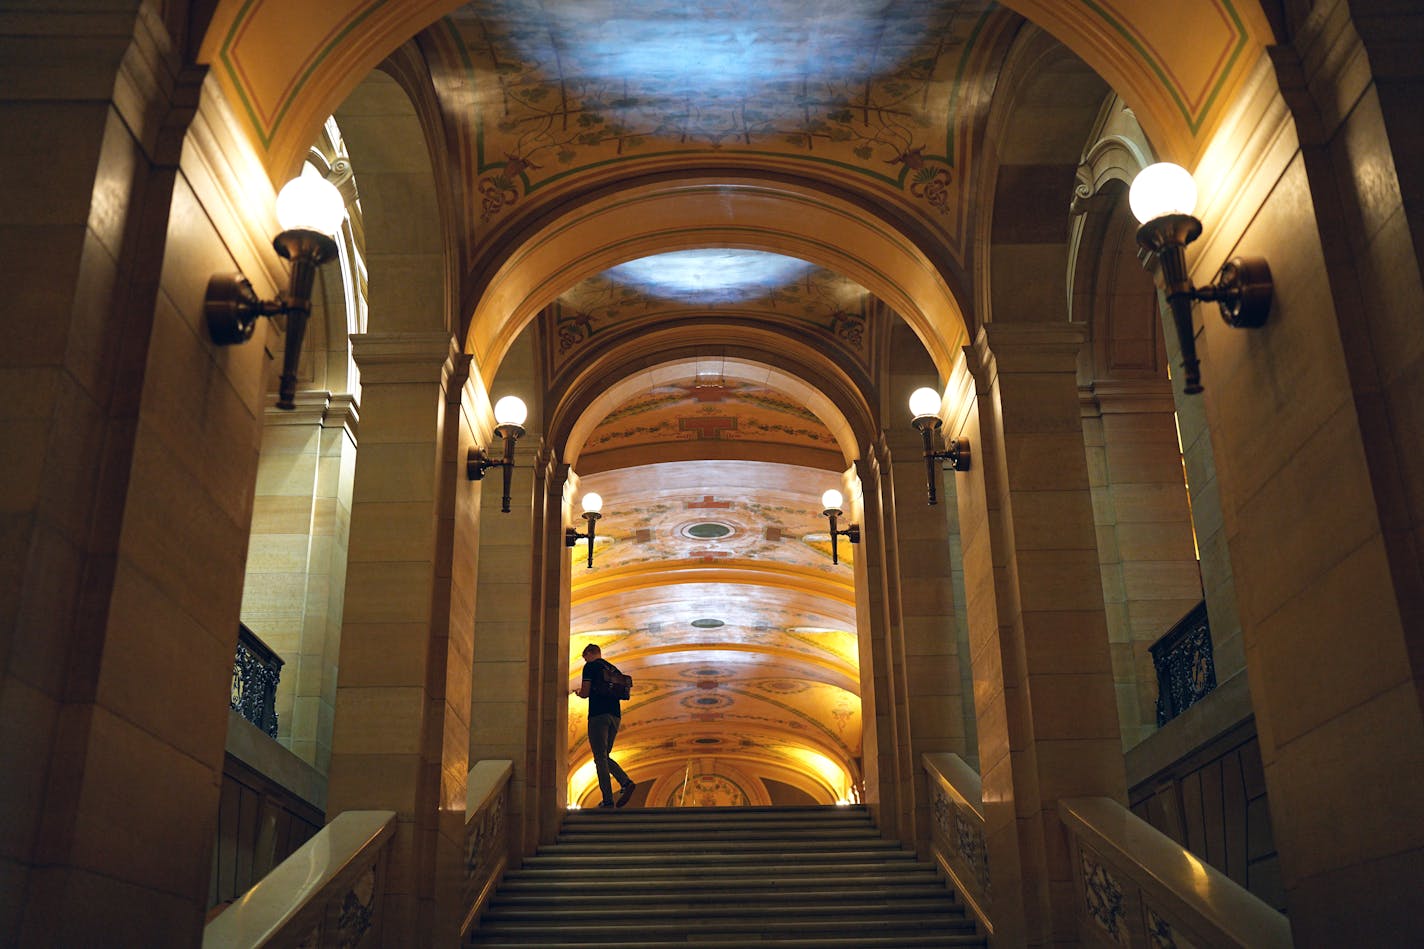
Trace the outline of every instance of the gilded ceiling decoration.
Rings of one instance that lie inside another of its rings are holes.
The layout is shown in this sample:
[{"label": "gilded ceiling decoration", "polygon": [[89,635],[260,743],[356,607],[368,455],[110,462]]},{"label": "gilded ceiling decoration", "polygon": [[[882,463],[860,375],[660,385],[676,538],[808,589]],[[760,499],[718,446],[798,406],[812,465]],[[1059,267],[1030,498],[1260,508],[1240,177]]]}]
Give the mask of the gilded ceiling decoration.
[{"label": "gilded ceiling decoration", "polygon": [[489,230],[536,194],[581,173],[607,173],[616,166],[694,157],[764,165],[795,161],[820,174],[853,176],[916,211],[958,248],[965,224],[965,182],[971,139],[1001,40],[1019,20],[986,0],[828,0],[817,5],[810,31],[806,5],[798,0],[655,0],[638,4],[608,0],[479,0],[452,13],[429,35],[445,90],[472,119],[462,128],[475,168],[468,213],[477,233]]},{"label": "gilded ceiling decoration", "polygon": [[[578,676],[583,646],[593,641],[636,682],[628,702],[614,755],[639,782],[654,781],[649,803],[770,804],[774,787],[787,786],[822,804],[856,795],[861,768],[859,649],[851,567],[831,564],[819,504],[820,492],[843,483],[837,472],[763,462],[706,460],[614,469],[580,478],[579,491],[597,491],[605,498],[599,530],[607,536],[590,571],[582,542],[572,550],[570,675]],[[586,703],[573,698],[569,708],[570,794],[577,803],[596,795],[586,739]],[[610,426],[636,417],[640,397],[610,413]]]},{"label": "gilded ceiling decoration", "polygon": [[[492,0],[459,7],[451,0],[335,0],[317,5],[273,0],[217,0],[199,51],[278,182],[295,169],[318,127],[366,73],[425,27],[422,39],[449,115],[476,115],[474,127],[460,130],[461,146],[476,156],[479,181],[470,216],[497,215],[574,171],[629,159],[699,151],[793,155],[876,179],[934,217],[956,199],[968,105],[993,82],[995,39],[1017,21],[986,2],[907,0],[885,4],[849,0],[821,3],[812,21],[795,0],[689,3],[592,0]],[[1126,97],[1164,154],[1191,165],[1272,35],[1260,5],[1221,0],[1168,4],[1151,0],[1009,0],[1005,5],[1059,37]]]},{"label": "gilded ceiling decoration", "polygon": [[[836,440],[823,423],[813,414],[776,389],[741,381],[715,378],[689,378],[681,382],[653,387],[613,411],[590,435],[581,454],[580,470],[591,472],[636,458],[640,447],[678,444],[694,453],[728,445],[757,445],[774,450],[791,448],[805,459],[816,457],[818,465],[836,470],[845,467]],[[710,494],[705,501],[667,500],[661,508],[647,507],[637,512],[639,517],[688,521],[699,509],[714,514],[721,508]],[[758,511],[755,516],[772,518],[767,526],[778,534],[767,542],[779,542],[782,530],[792,531],[772,510]],[[679,524],[675,531],[661,535],[671,540],[683,534]],[[793,521],[806,513],[799,510],[787,513]],[[668,552],[649,548],[650,553],[662,556]],[[683,511],[677,504],[694,505]],[[648,524],[645,533],[659,525]],[[745,524],[738,536],[745,537]]]},{"label": "gilded ceiling decoration", "polygon": [[622,331],[664,321],[682,321],[754,319],[782,326],[820,344],[829,344],[864,367],[870,364],[875,337],[871,327],[882,308],[868,290],[846,277],[797,258],[749,250],[709,249],[661,254],[632,260],[573,286],[545,310],[546,334],[552,345],[551,371],[557,373],[585,348],[587,343],[616,329]]}]

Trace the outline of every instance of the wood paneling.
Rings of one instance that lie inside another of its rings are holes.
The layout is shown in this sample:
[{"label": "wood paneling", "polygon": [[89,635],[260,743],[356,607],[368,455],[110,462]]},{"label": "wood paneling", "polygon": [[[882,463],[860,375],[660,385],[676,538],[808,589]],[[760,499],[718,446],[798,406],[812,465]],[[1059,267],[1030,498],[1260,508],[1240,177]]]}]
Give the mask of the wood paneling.
[{"label": "wood paneling", "polygon": [[273,868],[314,835],[324,824],[323,812],[228,754],[226,759],[220,800],[219,823],[213,856],[213,869],[208,902],[211,916],[214,911],[241,896]]},{"label": "wood paneling", "polygon": [[1135,814],[1271,905],[1284,912],[1285,904],[1254,722],[1251,718],[1201,746],[1130,790],[1131,808]]}]

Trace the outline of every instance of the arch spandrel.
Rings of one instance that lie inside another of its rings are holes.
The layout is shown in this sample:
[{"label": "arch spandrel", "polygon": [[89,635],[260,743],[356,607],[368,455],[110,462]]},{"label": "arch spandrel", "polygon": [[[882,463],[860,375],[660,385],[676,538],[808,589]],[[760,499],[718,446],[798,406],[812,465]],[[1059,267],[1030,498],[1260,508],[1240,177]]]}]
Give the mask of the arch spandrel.
[{"label": "arch spandrel", "polygon": [[1260,3],[1243,0],[1212,0],[1179,5],[1143,0],[1127,0],[1069,3],[1052,0],[1005,0],[1004,4],[1053,35],[1096,70],[1131,106],[1162,157],[1195,168],[1234,95],[1275,37]]}]

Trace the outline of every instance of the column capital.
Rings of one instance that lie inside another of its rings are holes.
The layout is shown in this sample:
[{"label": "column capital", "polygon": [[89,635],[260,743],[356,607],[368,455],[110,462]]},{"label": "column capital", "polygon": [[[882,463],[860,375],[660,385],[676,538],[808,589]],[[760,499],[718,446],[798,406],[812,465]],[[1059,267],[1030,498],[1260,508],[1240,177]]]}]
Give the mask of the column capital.
[{"label": "column capital", "polygon": [[1099,380],[1087,386],[1080,387],[1080,403],[1086,415],[1169,413],[1175,411],[1176,405],[1169,379],[1126,380]]},{"label": "column capital", "polygon": [[395,334],[379,334],[371,333],[350,335],[353,357],[360,372],[363,385],[420,382],[440,383],[442,368],[447,361],[461,352],[458,342],[444,332],[424,334],[401,333]]},{"label": "column capital", "polygon": [[359,407],[355,397],[348,393],[335,394],[325,390],[306,390],[297,393],[294,399],[296,408],[292,410],[283,410],[269,404],[264,411],[264,424],[268,427],[320,426],[324,428],[343,428],[354,445],[357,440],[357,428],[359,420]]},{"label": "column capital", "polygon": [[1088,329],[1085,324],[1064,322],[1047,323],[1023,323],[985,324],[981,326],[973,344],[972,361],[976,370],[991,369],[996,372],[1077,372],[1077,356],[1087,339]]}]

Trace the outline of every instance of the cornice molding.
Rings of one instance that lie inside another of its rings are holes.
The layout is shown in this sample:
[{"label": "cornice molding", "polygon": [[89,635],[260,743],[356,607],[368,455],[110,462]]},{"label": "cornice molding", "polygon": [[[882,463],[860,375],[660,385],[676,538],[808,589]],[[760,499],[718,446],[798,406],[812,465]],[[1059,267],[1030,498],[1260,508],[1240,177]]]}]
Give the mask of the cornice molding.
[{"label": "cornice molding", "polygon": [[1101,380],[1079,388],[1080,406],[1085,417],[1113,414],[1154,414],[1175,412],[1176,406],[1169,380],[1146,379],[1142,380]]},{"label": "cornice molding", "polygon": [[363,385],[427,382],[439,385],[443,369],[460,350],[457,342],[447,332],[433,333],[368,333],[351,335],[352,355],[360,372]]}]

